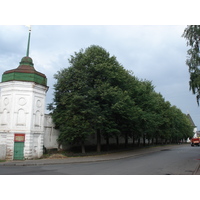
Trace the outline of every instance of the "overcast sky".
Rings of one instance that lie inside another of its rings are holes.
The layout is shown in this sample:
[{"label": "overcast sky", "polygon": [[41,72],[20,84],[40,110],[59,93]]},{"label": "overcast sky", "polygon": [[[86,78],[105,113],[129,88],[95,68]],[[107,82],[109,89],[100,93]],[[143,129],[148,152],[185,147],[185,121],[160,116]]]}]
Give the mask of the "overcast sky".
[{"label": "overcast sky", "polygon": [[[106,49],[112,55],[116,56],[117,60],[123,65],[125,69],[132,70],[135,76],[141,79],[146,79],[152,81],[156,91],[161,93],[165,99],[182,110],[182,112],[190,114],[196,126],[200,128],[200,109],[197,105],[195,97],[189,89],[189,77],[188,68],[185,62],[187,55],[187,51],[186,40],[181,36],[186,26],[164,25],[159,26],[157,25],[116,25],[108,26],[96,25],[92,26],[88,25],[45,25],[33,25],[31,33],[30,56],[33,60],[35,69],[43,73],[47,76],[49,89],[46,100],[47,104],[51,102],[53,97],[53,85],[55,82],[53,75],[61,69],[69,66],[68,60],[74,52],[78,52],[81,48],[85,49],[91,45],[98,45]],[[18,67],[22,57],[26,55],[27,42],[28,38],[28,27],[21,25],[0,25],[0,74],[7,70]]]}]

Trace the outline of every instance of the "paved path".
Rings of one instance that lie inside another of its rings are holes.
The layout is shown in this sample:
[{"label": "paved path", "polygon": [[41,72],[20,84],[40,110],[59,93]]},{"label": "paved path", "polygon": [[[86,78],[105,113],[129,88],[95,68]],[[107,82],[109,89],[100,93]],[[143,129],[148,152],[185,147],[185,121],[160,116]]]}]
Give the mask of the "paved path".
[{"label": "paved path", "polygon": [[[31,160],[15,161],[17,160],[11,161],[2,162],[1,161],[0,166],[23,166],[40,165],[44,165],[63,164],[76,163],[93,162],[97,162],[111,160],[121,159],[129,157],[138,156],[145,154],[151,153],[163,150],[164,149],[168,149],[177,148],[181,146],[179,145],[165,145],[163,146],[158,146],[154,147],[137,149],[133,150],[106,154],[93,156],[75,157],[71,157],[55,159],[35,159]],[[200,175],[200,163],[197,168],[195,170],[194,175]],[[181,144],[184,145],[190,145],[188,144]]]}]

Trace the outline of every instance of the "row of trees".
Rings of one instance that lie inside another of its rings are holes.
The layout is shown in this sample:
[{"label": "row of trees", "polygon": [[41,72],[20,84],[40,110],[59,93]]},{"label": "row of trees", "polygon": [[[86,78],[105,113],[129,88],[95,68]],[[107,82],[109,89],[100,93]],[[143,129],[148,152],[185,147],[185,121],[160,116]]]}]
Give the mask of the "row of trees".
[{"label": "row of trees", "polygon": [[110,55],[106,50],[101,47],[93,45],[84,50],[82,49],[74,54],[69,60],[70,66],[61,70],[55,74],[56,83],[54,86],[54,102],[48,105],[48,109],[52,111],[53,120],[56,126],[60,130],[60,134],[58,140],[60,144],[81,144],[83,154],[85,151],[85,142],[92,134],[96,134],[97,138],[97,151],[101,151],[101,138],[103,137],[109,146],[109,138],[116,138],[116,143],[119,143],[119,138],[123,137],[126,145],[128,144],[128,139],[132,138],[133,142],[147,139],[153,143],[158,143],[158,140],[175,142],[181,139],[186,139],[192,136],[192,128],[188,117],[177,108],[164,99],[160,93],[156,93],[151,82],[146,80],[140,80],[134,76],[132,72],[125,70],[121,64],[119,64],[115,57]]}]

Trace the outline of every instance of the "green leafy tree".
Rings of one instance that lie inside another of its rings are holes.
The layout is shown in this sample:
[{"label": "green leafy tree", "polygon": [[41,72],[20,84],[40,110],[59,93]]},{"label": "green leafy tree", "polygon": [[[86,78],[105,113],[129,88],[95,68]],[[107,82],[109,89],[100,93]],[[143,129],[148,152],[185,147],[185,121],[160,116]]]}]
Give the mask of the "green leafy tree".
[{"label": "green leafy tree", "polygon": [[187,52],[188,56],[188,60],[187,58],[186,63],[187,64],[189,68],[190,78],[189,84],[190,86],[190,90],[192,90],[193,94],[196,94],[197,102],[199,106],[200,92],[200,51],[199,47],[200,43],[200,25],[190,25],[186,27],[182,36],[187,40],[187,46],[190,46],[190,48]]},{"label": "green leafy tree", "polygon": [[187,137],[191,127],[189,125],[181,111],[171,106],[171,103],[165,101],[161,94],[156,93],[151,82],[146,80],[140,80],[130,72],[124,69],[122,65],[118,63],[115,57],[110,55],[106,50],[101,47],[93,45],[84,50],[82,49],[74,54],[69,60],[70,66],[59,71],[54,76],[56,82],[54,85],[54,96],[53,103],[48,105],[48,109],[52,111],[52,117],[54,122],[60,133],[58,140],[59,144],[76,144],[81,145],[82,153],[85,153],[85,143],[92,135],[96,134],[97,142],[97,151],[101,152],[101,138],[105,138],[107,145],[107,149],[109,149],[109,138],[116,138],[117,144],[120,136],[125,139],[125,146],[127,146],[129,138],[133,138],[133,144],[136,138],[140,145],[140,138],[143,138],[143,145],[147,137],[148,141],[156,139],[167,140],[176,138],[178,139]]},{"label": "green leafy tree", "polygon": [[163,131],[162,129],[164,122],[165,124],[163,114],[164,110],[164,106],[165,102],[164,99],[160,93],[155,93],[157,92],[153,91],[148,95],[150,95],[150,99],[148,109],[146,112],[149,113],[148,128],[146,134],[146,136],[150,144],[150,139],[153,144],[154,144],[154,139],[160,137],[161,137]]},{"label": "green leafy tree", "polygon": [[[128,106],[130,107],[126,108],[131,110],[130,105],[130,100],[125,100],[129,98],[128,94],[125,95],[126,83],[126,79],[130,73],[119,64],[114,56],[112,56],[101,47],[93,45],[84,50],[81,50],[69,59],[70,67],[59,72],[54,76],[57,82],[54,86],[55,91],[54,96],[54,103],[49,105],[52,110],[52,116],[56,125],[60,130],[59,143],[80,143],[83,145],[88,136],[96,132],[97,138],[97,151],[101,151],[101,144],[100,139],[103,135],[107,140],[111,137],[114,137],[120,133],[119,124],[115,117],[116,117],[117,113],[123,112],[116,109],[119,102],[123,102],[123,107]],[[82,146],[82,152],[84,152],[84,148]],[[79,119],[80,123],[78,124]]]},{"label": "green leafy tree", "polygon": [[157,112],[155,107],[156,105],[156,101],[155,103],[156,98],[155,94],[154,87],[151,82],[152,81],[142,80],[141,80],[137,86],[138,87],[134,87],[138,90],[136,92],[135,90],[133,97],[136,104],[140,109],[139,116],[138,114],[138,119],[139,119],[136,124],[137,124],[137,132],[136,137],[138,140],[138,145],[140,145],[140,138],[143,138],[143,145],[145,145],[145,143],[146,137],[149,141],[150,139],[156,130],[157,124],[159,120]]},{"label": "green leafy tree", "polygon": [[192,127],[190,122],[187,116],[181,112],[182,111],[175,106],[173,106],[169,109],[171,110],[171,115],[169,116],[170,120],[170,126],[169,130],[171,131],[171,138],[173,142],[178,143],[184,139],[186,139],[185,140],[193,135],[193,127]]}]

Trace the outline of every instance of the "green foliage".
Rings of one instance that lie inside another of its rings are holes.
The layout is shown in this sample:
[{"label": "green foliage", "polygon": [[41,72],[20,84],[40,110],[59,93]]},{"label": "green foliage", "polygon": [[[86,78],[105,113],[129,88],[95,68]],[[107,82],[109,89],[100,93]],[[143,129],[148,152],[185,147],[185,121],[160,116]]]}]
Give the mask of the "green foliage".
[{"label": "green foliage", "polygon": [[200,53],[199,49],[200,39],[200,25],[191,25],[186,27],[182,36],[187,39],[187,45],[191,47],[190,48],[187,52],[188,56],[188,60],[187,58],[186,63],[187,64],[189,68],[190,78],[189,84],[190,86],[190,90],[192,90],[193,94],[196,94],[197,100],[198,105],[199,105],[200,93]]},{"label": "green foliage", "polygon": [[115,57],[110,55],[106,50],[101,47],[93,45],[84,50],[82,49],[69,59],[70,66],[61,70],[54,76],[56,80],[54,87],[54,102],[48,105],[48,109],[52,111],[53,120],[60,133],[58,140],[60,144],[83,144],[92,135],[96,133],[101,134],[108,142],[110,138],[124,137],[127,142],[127,138],[133,138],[138,139],[145,135],[149,139],[163,139],[170,140],[182,138],[187,138],[190,133],[190,126],[184,114],[176,107],[172,107],[170,103],[165,101],[161,94],[156,93],[151,82],[146,80],[140,80],[134,76],[132,72],[125,70],[122,65],[118,63]]}]

